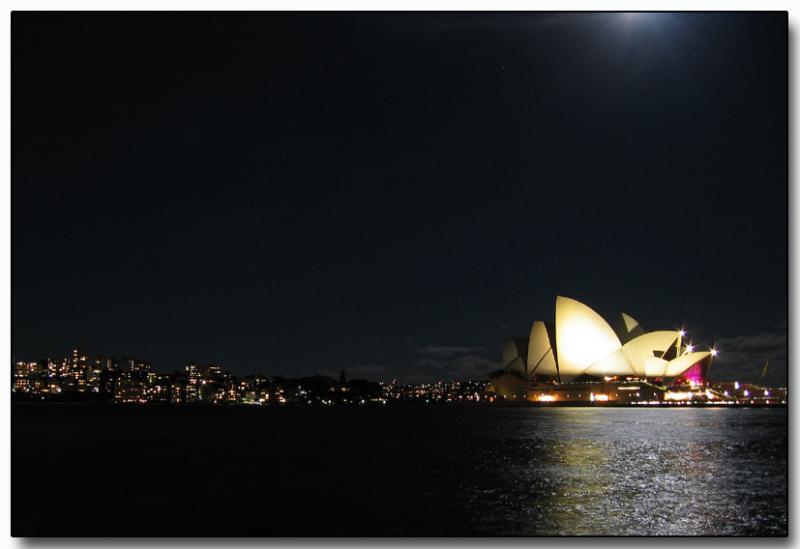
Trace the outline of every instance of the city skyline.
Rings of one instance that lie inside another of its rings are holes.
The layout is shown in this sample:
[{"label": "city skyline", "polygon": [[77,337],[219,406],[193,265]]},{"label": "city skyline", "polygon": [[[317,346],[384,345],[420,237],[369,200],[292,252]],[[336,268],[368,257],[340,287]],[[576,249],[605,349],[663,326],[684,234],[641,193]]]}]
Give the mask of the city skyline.
[{"label": "city skyline", "polygon": [[[489,370],[489,361],[482,376],[472,372],[459,378],[444,376],[437,379],[406,379],[402,381],[413,383],[472,380],[480,377],[489,379],[505,393],[534,394],[539,382],[562,383],[586,374],[597,382],[605,376],[626,376],[630,379],[653,380],[675,379],[690,371],[697,386],[703,386],[711,378],[708,373],[715,358],[719,360],[720,350],[718,343],[704,344],[694,339],[683,325],[680,329],[648,331],[635,318],[621,311],[612,325],[586,304],[565,296],[555,296],[555,322],[539,320],[533,322],[529,336],[508,337],[503,343],[501,368]],[[91,381],[85,349],[79,346],[73,349],[71,359],[53,360],[49,358],[31,362],[11,360],[17,367],[41,369],[45,363],[49,379],[56,373],[62,375],[71,363],[73,367],[79,355],[87,368],[75,378],[85,385]],[[94,360],[101,370],[119,371],[121,364],[141,362],[149,373],[153,365],[130,354],[122,358],[98,355]],[[463,353],[471,350],[431,346],[419,352],[445,355]],[[377,377],[381,382],[388,381],[380,376],[380,370],[353,368],[350,372],[362,377]],[[759,368],[758,383],[763,385],[769,373],[769,356]],[[749,381],[754,378],[754,369],[741,375],[733,375],[733,381]],[[336,372],[326,368],[311,375],[335,378]],[[251,370],[248,375],[262,375],[263,365],[257,370]],[[189,360],[187,370],[201,362]],[[524,384],[532,384],[528,390],[520,390]],[[207,366],[220,369],[218,363]],[[345,369],[338,371],[344,377]],[[79,391],[88,391],[84,385]],[[177,375],[179,368],[172,370]]]},{"label": "city skyline", "polygon": [[[252,366],[236,372],[237,376],[267,375],[273,377],[301,377],[322,376],[336,378],[341,371],[359,378],[380,381],[400,380],[405,383],[414,384],[454,381],[466,381],[484,379],[491,373],[501,371],[503,366],[503,359],[499,360],[495,363],[477,357],[476,361],[486,365],[486,368],[474,369],[471,377],[469,368],[462,377],[447,375],[436,377],[427,374],[423,376],[407,375],[392,376],[386,377],[383,369],[366,366],[342,367],[338,369],[324,368],[316,371],[294,374],[273,366]],[[785,385],[785,374],[781,376],[770,375],[775,368],[768,358],[759,363],[754,362],[745,364],[739,371],[733,371],[729,368],[721,368],[715,363],[712,377],[720,380],[750,382],[769,380],[771,385]],[[158,365],[136,353],[104,353],[93,354],[94,359],[119,361],[136,360],[148,364],[156,373],[165,374],[177,372],[191,364],[204,364],[225,367],[222,363],[192,358],[172,366]],[[429,346],[417,350],[422,355],[441,355],[447,358],[455,355],[457,360],[466,356],[470,360],[476,358],[465,354],[484,349],[454,348],[443,346]],[[64,359],[61,353],[46,356],[33,354],[26,357],[12,356],[12,364],[21,363],[43,363]],[[71,350],[84,350],[88,348],[83,345],[72,345]],[[780,381],[774,382],[775,377]]]},{"label": "city skyline", "polygon": [[384,380],[349,378],[343,369],[336,375],[318,375],[298,377],[267,376],[257,372],[238,377],[219,365],[191,361],[183,368],[168,372],[156,372],[150,363],[137,357],[92,356],[86,349],[74,348],[66,357],[36,361],[18,361],[13,364],[11,389],[13,401],[45,404],[55,402],[94,404],[225,405],[283,406],[288,405],[380,405],[404,403],[425,404],[471,404],[557,406],[607,405],[618,406],[785,406],[788,398],[787,388],[765,386],[763,377],[756,383],[733,380],[711,380],[697,364],[688,371],[664,377],[642,377],[631,372],[601,377],[581,376],[559,383],[535,383],[525,386],[510,379],[513,363],[483,379],[441,380],[425,383],[403,383],[396,379]]}]

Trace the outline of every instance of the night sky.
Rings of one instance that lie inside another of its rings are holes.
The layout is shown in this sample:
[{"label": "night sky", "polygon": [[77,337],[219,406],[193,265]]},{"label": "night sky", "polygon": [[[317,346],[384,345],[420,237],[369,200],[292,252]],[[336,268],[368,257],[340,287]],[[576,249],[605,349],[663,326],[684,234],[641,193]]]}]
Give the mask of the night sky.
[{"label": "night sky", "polygon": [[711,376],[754,380],[768,358],[771,384],[786,380],[787,259],[787,14],[696,14],[420,13],[386,14],[32,14],[12,15],[12,345],[15,360],[62,356],[78,343],[94,355],[136,355],[163,372],[182,368],[189,360],[217,363],[237,374],[302,375],[347,371],[349,377],[384,379],[480,378],[499,365],[503,338],[527,334],[534,319],[553,320],[556,294],[580,299],[610,320],[624,310],[650,330],[686,327],[694,343],[721,347]]}]

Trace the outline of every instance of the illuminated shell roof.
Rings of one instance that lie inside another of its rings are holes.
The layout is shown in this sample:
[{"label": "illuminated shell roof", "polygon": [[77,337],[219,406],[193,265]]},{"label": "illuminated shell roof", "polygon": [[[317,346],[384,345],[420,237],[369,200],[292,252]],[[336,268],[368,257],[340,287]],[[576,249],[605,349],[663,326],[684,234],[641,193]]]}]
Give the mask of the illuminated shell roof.
[{"label": "illuminated shell roof", "polygon": [[702,352],[696,352],[685,354],[670,361],[667,365],[664,375],[666,377],[672,377],[680,375],[693,365],[703,360],[712,354],[707,351]]},{"label": "illuminated shell roof", "polygon": [[562,381],[566,381],[579,375],[596,362],[610,355],[623,347],[616,333],[606,321],[597,313],[587,306],[573,299],[558,296],[556,300],[556,342],[559,372]]},{"label": "illuminated shell roof", "polygon": [[667,349],[676,343],[679,333],[675,331],[657,331],[644,334],[631,340],[620,349],[604,357],[585,369],[583,373],[599,376],[621,376],[626,375],[642,377],[648,377],[663,376],[668,362],[660,358]]},{"label": "illuminated shell roof", "polygon": [[622,349],[620,349],[594,363],[582,372],[584,373],[600,377],[606,376],[637,375],[634,369],[626,357]]},{"label": "illuminated shell roof", "polygon": [[[679,331],[654,331],[642,335],[633,339],[624,345],[622,350],[636,374],[641,377],[646,376],[646,365],[651,358],[660,357],[667,349],[675,344],[679,335]],[[654,351],[658,352],[657,356]]]},{"label": "illuminated shell roof", "polygon": [[541,321],[535,321],[532,326],[529,342],[527,360],[527,366],[528,378],[534,374],[538,374],[550,376],[557,376],[558,373],[554,353],[545,323]]},{"label": "illuminated shell roof", "polygon": [[[557,296],[556,301],[556,318],[554,334],[548,333],[547,325],[541,321],[533,322],[529,338],[512,338],[506,341],[503,350],[503,359],[505,371],[531,380],[536,374],[558,377],[561,382],[567,382],[582,374],[588,374],[599,377],[610,376],[634,376],[644,378],[677,376],[709,356],[709,352],[688,353],[669,361],[663,356],[675,356],[673,352],[681,334],[673,329],[644,333],[638,321],[623,313],[615,331],[601,316],[589,307],[571,298]],[[555,335],[555,349],[551,344]]]},{"label": "illuminated shell roof", "polygon": [[617,333],[622,343],[626,343],[637,337],[642,336],[645,332],[643,328],[637,320],[625,313],[621,313],[616,325],[617,329]]},{"label": "illuminated shell roof", "polygon": [[645,362],[645,376],[648,378],[660,377],[664,377],[668,361],[660,358],[654,357],[649,357]]},{"label": "illuminated shell roof", "polygon": [[521,376],[526,377],[526,361],[527,347],[524,338],[508,338],[503,345],[503,361],[505,372],[516,372]]}]

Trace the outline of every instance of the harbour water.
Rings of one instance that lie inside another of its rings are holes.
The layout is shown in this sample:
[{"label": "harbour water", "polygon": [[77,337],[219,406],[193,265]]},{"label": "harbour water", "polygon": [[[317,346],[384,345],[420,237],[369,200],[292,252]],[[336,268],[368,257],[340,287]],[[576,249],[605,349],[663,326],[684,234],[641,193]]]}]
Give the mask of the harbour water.
[{"label": "harbour water", "polygon": [[787,408],[734,408],[531,408],[446,406],[331,408],[190,407],[58,405],[17,405],[12,408],[12,534],[19,536],[53,535],[308,536],[770,535],[787,535]]}]

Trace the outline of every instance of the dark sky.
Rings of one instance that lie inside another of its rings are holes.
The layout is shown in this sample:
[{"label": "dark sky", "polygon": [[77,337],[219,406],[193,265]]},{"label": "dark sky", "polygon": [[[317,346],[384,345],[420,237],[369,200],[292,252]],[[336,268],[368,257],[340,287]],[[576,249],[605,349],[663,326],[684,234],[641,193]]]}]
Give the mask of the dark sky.
[{"label": "dark sky", "polygon": [[481,377],[499,362],[502,339],[527,333],[534,319],[553,320],[555,295],[576,297],[610,319],[625,310],[649,329],[687,327],[695,343],[720,345],[717,376],[757,377],[764,358],[772,360],[770,382],[785,381],[787,297],[787,14],[686,14],[431,13],[379,14],[47,14],[15,13],[12,17],[12,343],[15,359],[61,356],[78,343],[94,354],[137,355],[164,372],[182,368],[190,360],[218,363],[236,373],[299,375],[340,370],[372,378]]}]

